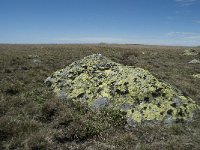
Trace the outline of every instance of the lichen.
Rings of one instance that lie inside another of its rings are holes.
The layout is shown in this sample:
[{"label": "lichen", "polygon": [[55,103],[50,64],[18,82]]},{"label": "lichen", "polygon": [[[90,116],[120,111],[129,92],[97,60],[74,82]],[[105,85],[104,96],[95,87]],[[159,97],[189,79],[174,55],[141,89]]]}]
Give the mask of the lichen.
[{"label": "lichen", "polygon": [[46,78],[46,83],[50,86],[58,96],[65,95],[67,100],[86,102],[90,108],[97,108],[101,106],[116,110],[120,110],[127,113],[125,117],[135,123],[141,123],[147,121],[155,121],[167,123],[191,120],[196,110],[199,109],[198,105],[191,99],[182,95],[179,91],[168,84],[160,81],[156,78],[148,71],[141,68],[126,66],[116,63],[105,57],[100,54],[94,54],[74,62],[65,68],[57,71],[50,77]]}]

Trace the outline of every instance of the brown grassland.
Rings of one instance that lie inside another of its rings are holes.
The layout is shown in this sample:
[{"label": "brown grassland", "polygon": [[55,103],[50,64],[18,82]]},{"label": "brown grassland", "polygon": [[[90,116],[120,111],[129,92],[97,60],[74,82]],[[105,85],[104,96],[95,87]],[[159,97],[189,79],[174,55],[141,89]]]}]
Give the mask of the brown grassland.
[{"label": "brown grassland", "polygon": [[[186,56],[182,55],[186,47],[179,47],[132,45],[108,45],[104,44],[88,45],[76,45],[0,45],[0,149],[16,149],[39,150],[53,149],[86,150],[108,150],[112,149],[121,150],[141,149],[164,150],[172,149],[177,150],[200,149],[200,114],[197,115],[193,122],[189,123],[182,123],[170,125],[144,125],[134,128],[127,127],[126,122],[120,112],[114,111],[104,111],[101,113],[95,113],[80,104],[76,104],[58,99],[44,84],[44,80],[54,72],[85,56],[96,53],[100,53],[110,58],[114,61],[126,65],[140,67],[148,70],[159,79],[167,82],[177,87],[186,95],[190,97],[200,105],[200,79],[191,76],[200,72],[200,64],[188,64],[193,59],[200,59],[200,54],[195,56]],[[200,52],[200,47],[193,48]]]}]

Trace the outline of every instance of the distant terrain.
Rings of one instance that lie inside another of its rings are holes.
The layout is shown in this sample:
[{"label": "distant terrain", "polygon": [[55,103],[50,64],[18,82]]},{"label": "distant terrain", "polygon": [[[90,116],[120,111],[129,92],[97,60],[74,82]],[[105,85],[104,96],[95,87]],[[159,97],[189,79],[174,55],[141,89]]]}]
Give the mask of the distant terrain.
[{"label": "distant terrain", "polygon": [[63,44],[47,45],[14,45],[4,44],[0,45],[0,149],[20,149],[41,150],[46,149],[95,150],[126,149],[124,150],[139,149],[150,149],[154,150],[158,149],[172,149],[176,150],[181,149],[200,149],[200,114],[198,114],[192,122],[187,124],[161,125],[142,125],[136,128],[131,128],[126,125],[126,122],[120,113],[110,111],[99,113],[95,113],[80,104],[76,104],[58,99],[50,89],[44,85],[44,80],[54,72],[65,67],[75,61],[92,54],[100,53],[118,63],[130,66],[140,67],[148,70],[159,79],[169,83],[182,91],[185,95],[191,97],[200,106],[200,79],[193,76],[200,73],[200,64],[196,63],[192,64],[188,63],[194,59],[200,60],[200,47],[192,47],[199,54],[195,55],[183,55],[184,51],[191,48],[188,47],[164,46],[151,46],[132,44],[124,45],[100,43],[102,44],[75,44],[67,45]]}]

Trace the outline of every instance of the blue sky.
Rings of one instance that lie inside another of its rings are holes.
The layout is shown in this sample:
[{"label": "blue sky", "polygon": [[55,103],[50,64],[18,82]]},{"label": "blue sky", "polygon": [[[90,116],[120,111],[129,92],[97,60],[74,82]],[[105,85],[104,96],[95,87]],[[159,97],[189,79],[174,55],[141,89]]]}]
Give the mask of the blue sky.
[{"label": "blue sky", "polygon": [[111,43],[127,43],[173,45],[180,45],[193,46],[200,45],[200,0],[0,0],[0,43],[98,43],[102,42]]}]

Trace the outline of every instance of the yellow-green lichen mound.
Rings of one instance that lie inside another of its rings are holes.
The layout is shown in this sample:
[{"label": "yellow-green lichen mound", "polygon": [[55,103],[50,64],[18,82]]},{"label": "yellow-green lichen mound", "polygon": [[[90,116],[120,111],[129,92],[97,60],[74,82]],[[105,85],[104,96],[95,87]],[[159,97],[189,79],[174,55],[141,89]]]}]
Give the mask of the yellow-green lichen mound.
[{"label": "yellow-green lichen mound", "polygon": [[110,109],[119,109],[122,111],[126,112],[127,122],[131,124],[139,123],[148,121],[152,122],[171,123],[179,121],[188,121],[192,119],[194,114],[199,108],[192,99],[184,96],[170,85],[159,81],[148,71],[141,68],[126,66],[116,63],[105,57],[100,54],[94,54],[74,62],[65,68],[57,71],[50,77],[46,79],[45,83],[52,88],[57,95],[62,98],[66,98],[68,100],[79,101],[87,103],[90,108],[97,110],[103,107]]}]

